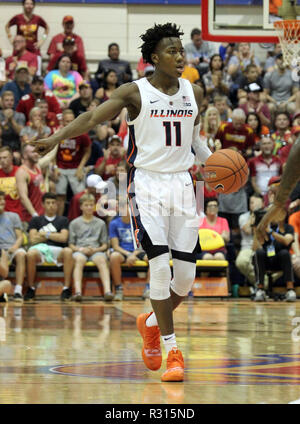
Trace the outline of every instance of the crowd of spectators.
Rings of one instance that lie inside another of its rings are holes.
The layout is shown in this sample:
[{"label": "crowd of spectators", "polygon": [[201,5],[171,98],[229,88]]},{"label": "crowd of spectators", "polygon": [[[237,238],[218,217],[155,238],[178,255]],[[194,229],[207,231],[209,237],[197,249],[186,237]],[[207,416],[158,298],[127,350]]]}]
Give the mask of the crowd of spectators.
[{"label": "crowd of spectators", "polygon": [[[82,280],[85,263],[91,259],[98,268],[103,285],[105,300],[117,300],[123,299],[121,263],[132,266],[137,259],[147,260],[144,252],[135,249],[130,228],[128,212],[118,215],[120,204],[120,187],[126,183],[128,135],[125,110],[111,120],[99,124],[87,134],[63,141],[55,150],[41,159],[28,142],[46,137],[69,123],[79,115],[107,101],[117,87],[134,79],[130,63],[121,54],[119,46],[115,41],[109,44],[107,57],[100,60],[94,76],[89,70],[84,47],[84,39],[74,32],[75,21],[71,15],[62,19],[63,32],[48,40],[49,28],[45,20],[34,13],[35,0],[23,0],[23,13],[12,17],[6,26],[7,35],[12,45],[12,54],[6,58],[6,79],[0,82],[0,246],[1,250],[0,275],[5,280],[9,261],[15,264],[16,280],[14,292],[14,300],[28,300],[35,297],[36,264],[50,261],[64,266],[64,285],[61,296],[62,300],[70,299],[72,283],[77,302],[82,299]],[[237,192],[229,195],[218,194],[204,184],[205,216],[200,227],[218,232],[224,240],[225,248],[202,254],[207,259],[227,259],[229,254],[235,278],[238,272],[240,284],[247,283],[262,290],[266,272],[273,267],[266,260],[269,252],[262,246],[256,246],[253,238],[256,221],[256,211],[262,211],[272,203],[276,189],[292,146],[300,132],[300,98],[299,81],[293,80],[291,69],[284,64],[280,44],[268,46],[264,63],[256,57],[249,43],[224,43],[220,45],[202,40],[201,30],[196,28],[191,31],[191,41],[185,45],[185,65],[183,77],[200,86],[203,92],[201,137],[213,152],[222,148],[234,149],[243,155],[248,163],[250,172],[248,184]],[[274,230],[277,235],[288,232],[287,241],[279,238],[274,254],[290,258],[291,268],[285,259],[275,263],[284,272],[283,281],[290,293],[289,300],[293,298],[294,284],[300,277],[300,249],[299,242],[300,220],[300,187],[297,186],[287,207],[286,223],[278,223]],[[140,59],[136,69],[137,79],[154,73],[154,67]],[[203,180],[201,164],[195,163],[191,171],[194,180]],[[47,41],[49,45],[46,57],[41,57],[40,46]],[[116,195],[111,197],[104,190],[110,185]],[[39,26],[44,28],[40,41],[38,37]],[[17,28],[15,37],[11,32],[13,25]]]}]

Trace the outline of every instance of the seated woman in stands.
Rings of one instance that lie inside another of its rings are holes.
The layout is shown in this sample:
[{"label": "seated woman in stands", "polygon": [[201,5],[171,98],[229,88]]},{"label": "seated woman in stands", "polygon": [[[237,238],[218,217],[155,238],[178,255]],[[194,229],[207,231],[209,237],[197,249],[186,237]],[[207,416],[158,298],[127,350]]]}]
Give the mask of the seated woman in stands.
[{"label": "seated woman in stands", "polygon": [[260,118],[257,113],[253,112],[251,112],[247,114],[246,123],[253,129],[254,133],[255,143],[258,143],[263,135],[265,135],[270,134],[270,130],[267,126],[263,125],[262,124]]},{"label": "seated woman in stands", "polygon": [[[223,239],[225,244],[229,242],[230,238],[230,232],[228,223],[226,219],[218,216],[218,202],[217,198],[208,198],[205,202],[204,208],[205,216],[201,222],[199,229],[209,229],[214,231],[218,233]],[[218,249],[208,251],[202,250],[201,259],[206,260],[225,260],[226,252],[225,246]]]},{"label": "seated woman in stands", "polygon": [[46,90],[50,90],[57,98],[59,102],[62,109],[67,109],[71,101],[79,97],[79,86],[83,79],[81,75],[76,71],[71,70],[72,66],[71,60],[68,55],[62,55],[59,59],[57,63],[56,68],[48,73],[45,77],[44,82]]}]

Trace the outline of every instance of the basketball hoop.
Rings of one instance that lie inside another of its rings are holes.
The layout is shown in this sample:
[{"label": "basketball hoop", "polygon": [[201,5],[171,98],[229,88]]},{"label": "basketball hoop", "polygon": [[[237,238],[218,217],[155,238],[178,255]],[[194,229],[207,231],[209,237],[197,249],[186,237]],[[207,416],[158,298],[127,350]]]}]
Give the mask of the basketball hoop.
[{"label": "basketball hoop", "polygon": [[282,49],[283,58],[286,65],[294,67],[298,67],[300,63],[300,20],[282,20],[274,22],[274,27],[277,33]]}]

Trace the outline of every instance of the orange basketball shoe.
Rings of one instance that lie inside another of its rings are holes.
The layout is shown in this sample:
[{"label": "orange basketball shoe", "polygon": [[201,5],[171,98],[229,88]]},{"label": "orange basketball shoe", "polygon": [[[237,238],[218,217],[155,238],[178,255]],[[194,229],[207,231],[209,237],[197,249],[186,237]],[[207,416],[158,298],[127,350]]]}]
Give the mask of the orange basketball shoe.
[{"label": "orange basketball shoe", "polygon": [[161,367],[162,359],[162,355],[160,345],[160,331],[158,326],[146,327],[146,320],[153,312],[149,313],[145,313],[138,316],[136,321],[138,329],[143,339],[142,356],[145,364],[149,369],[154,371],[159,369]]},{"label": "orange basketball shoe", "polygon": [[184,380],[184,360],[181,351],[179,350],[175,347],[173,347],[173,349],[169,352],[167,360],[167,369],[163,374],[161,377],[161,381],[164,382],[179,382]]}]

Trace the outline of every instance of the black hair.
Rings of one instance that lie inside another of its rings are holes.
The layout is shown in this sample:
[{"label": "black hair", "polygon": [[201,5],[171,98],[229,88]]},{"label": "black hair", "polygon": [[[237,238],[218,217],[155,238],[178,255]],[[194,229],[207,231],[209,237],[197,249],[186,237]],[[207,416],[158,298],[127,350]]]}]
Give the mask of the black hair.
[{"label": "black hair", "polygon": [[[31,0],[34,6],[36,5],[36,0]],[[24,5],[26,0],[22,0],[22,4]]]},{"label": "black hair", "polygon": [[0,191],[0,197],[5,197],[6,195],[6,193],[2,191]]},{"label": "black hair", "polygon": [[119,45],[117,43],[113,42],[114,43],[110,43],[108,46],[108,51],[114,46],[116,46],[120,51]]},{"label": "black hair", "polygon": [[246,122],[248,125],[248,119],[250,115],[255,116],[258,121],[258,125],[257,129],[255,133],[260,136],[261,135],[262,123],[260,118],[258,114],[254,112],[249,112],[251,113],[248,113],[246,118]]},{"label": "black hair", "polygon": [[[107,70],[104,74],[103,79],[103,88],[106,89],[108,88],[107,83],[107,79],[108,75],[112,72],[114,72],[116,75],[117,77],[117,72],[115,70],[111,69]],[[117,87],[119,86],[118,81],[117,79],[116,86]]]},{"label": "black hair", "polygon": [[66,54],[62,54],[58,59],[55,65],[54,69],[57,69],[55,70],[59,69],[59,64],[61,60],[65,57],[68,57],[69,58],[71,62],[71,66],[70,70],[72,70],[72,62],[70,56],[71,55]]},{"label": "black hair", "polygon": [[42,201],[43,203],[48,199],[52,199],[57,200],[57,195],[54,193],[50,192],[46,192],[42,197]]},{"label": "black hair", "polygon": [[194,28],[191,32],[191,40],[194,36],[195,35],[201,35],[202,32],[201,31],[199,28]]},{"label": "black hair", "polygon": [[212,62],[215,57],[220,57],[222,64],[221,68],[219,69],[222,70],[224,69],[224,62],[220,54],[217,53],[213,55],[212,56],[210,59],[209,67],[211,72],[212,70]]},{"label": "black hair", "polygon": [[219,204],[219,202],[217,198],[213,197],[209,198],[206,198],[204,204],[204,211],[206,214],[207,207],[210,202],[216,202],[218,206]]},{"label": "black hair", "polygon": [[167,23],[163,25],[155,24],[154,27],[150,28],[143,34],[140,37],[144,43],[140,46],[142,54],[144,61],[153,65],[154,65],[151,56],[155,51],[157,44],[164,38],[169,38],[173,37],[180,38],[184,33],[180,31],[180,27],[175,24]]}]

